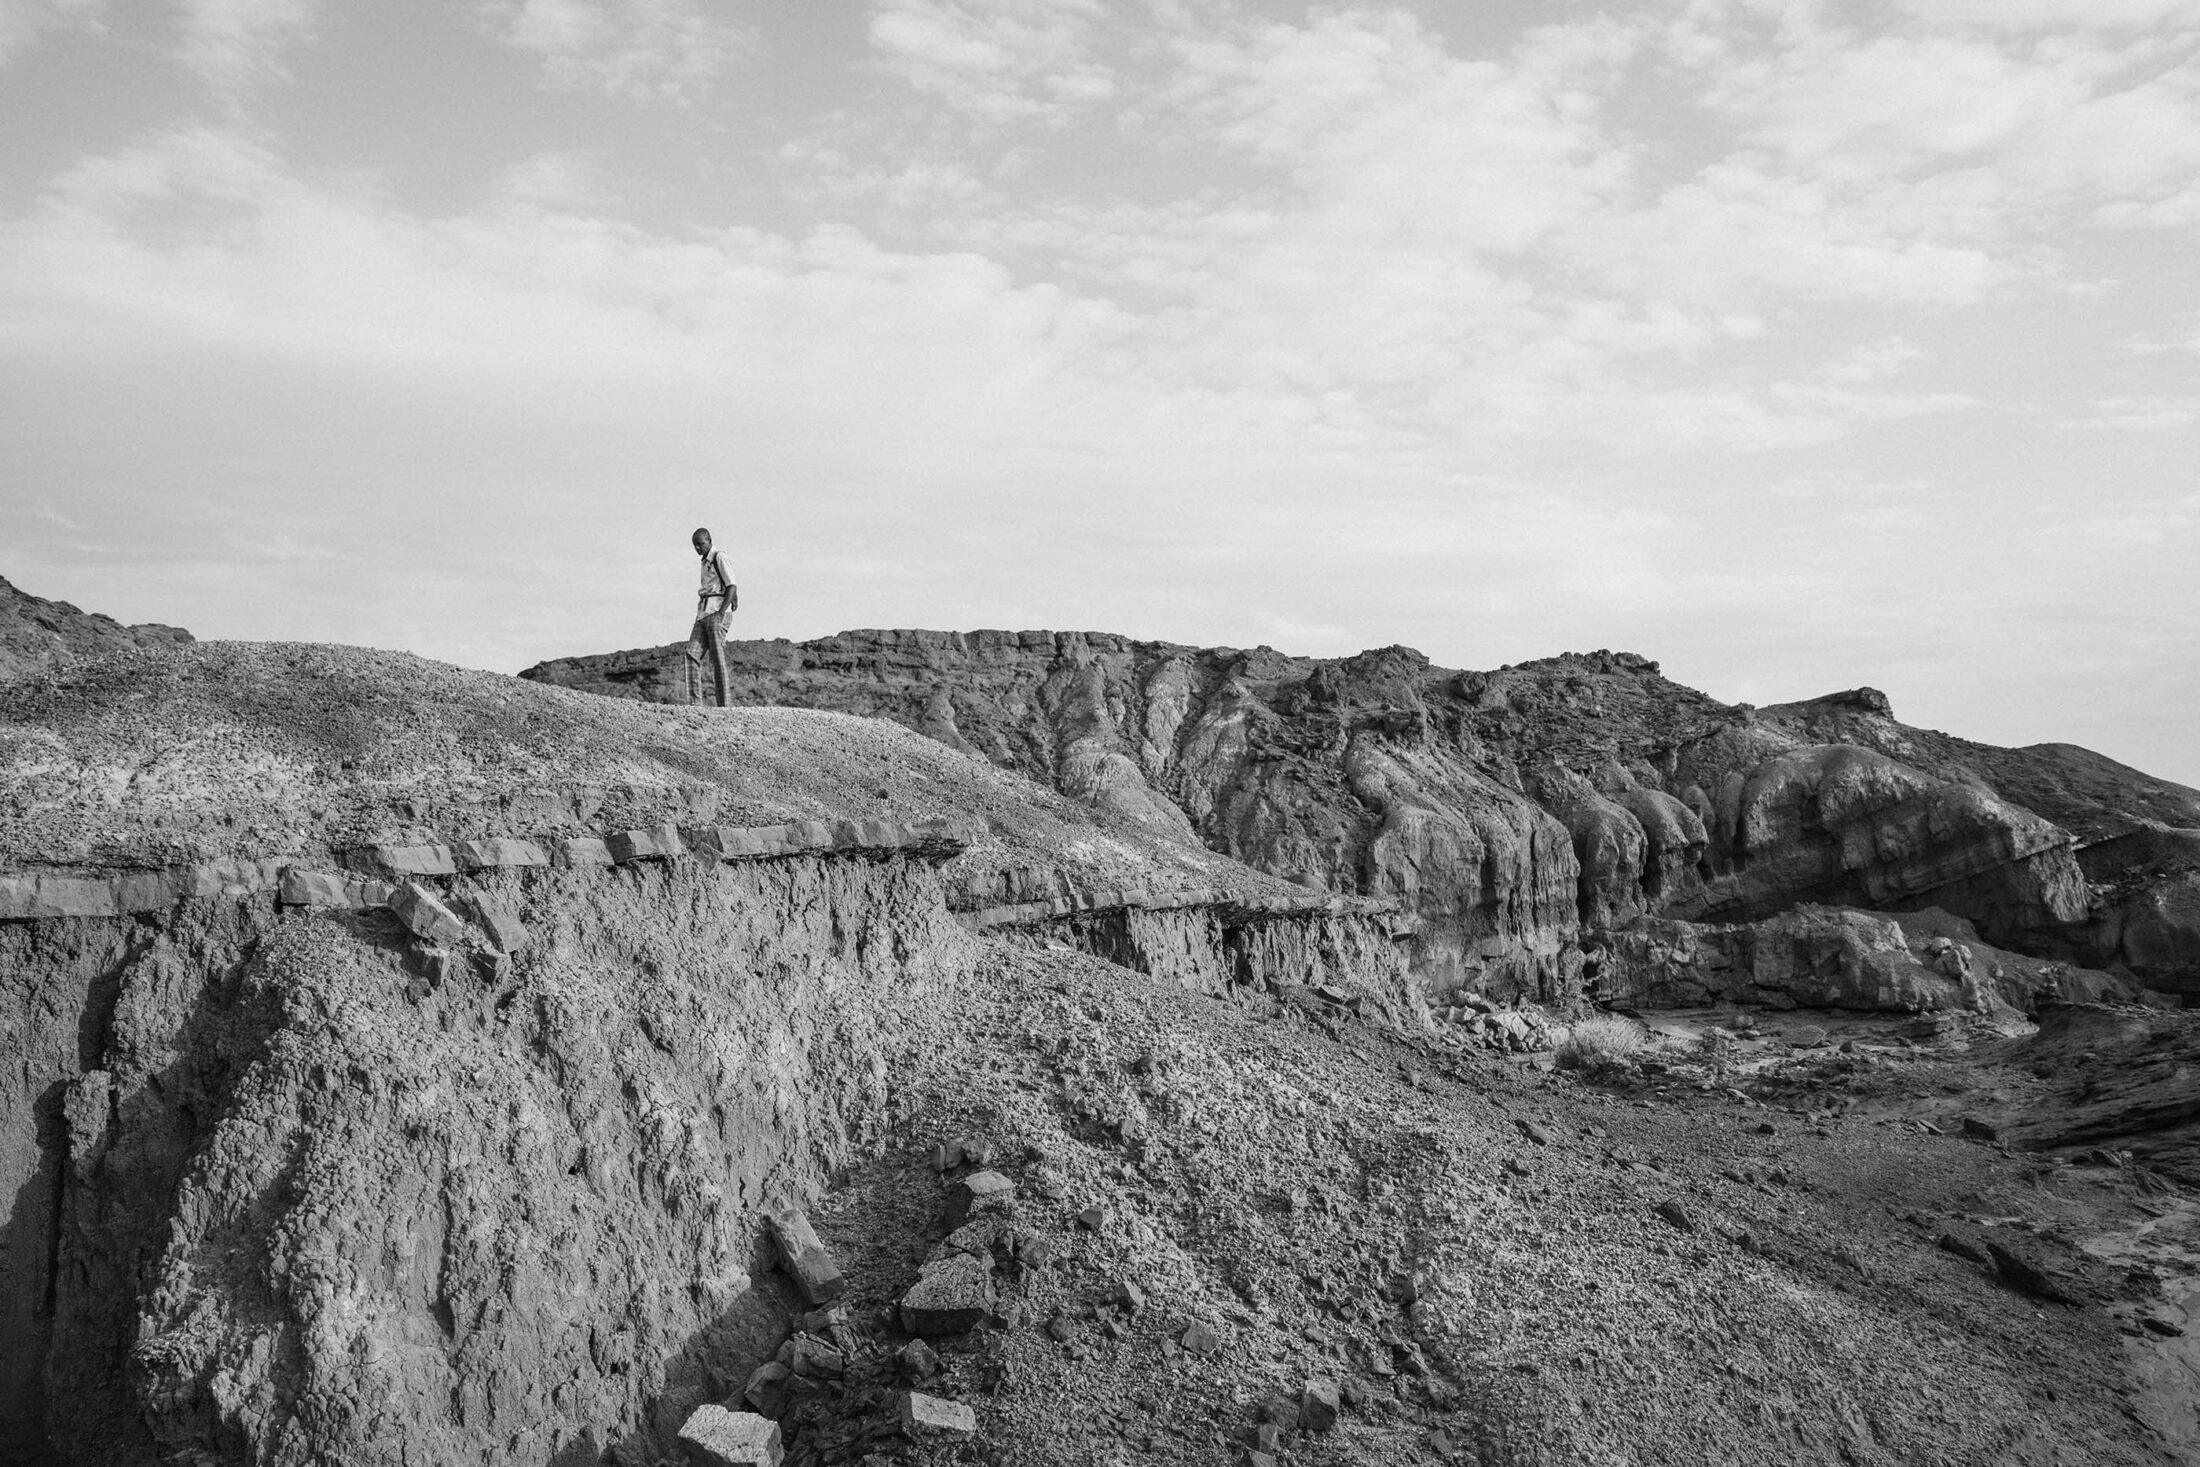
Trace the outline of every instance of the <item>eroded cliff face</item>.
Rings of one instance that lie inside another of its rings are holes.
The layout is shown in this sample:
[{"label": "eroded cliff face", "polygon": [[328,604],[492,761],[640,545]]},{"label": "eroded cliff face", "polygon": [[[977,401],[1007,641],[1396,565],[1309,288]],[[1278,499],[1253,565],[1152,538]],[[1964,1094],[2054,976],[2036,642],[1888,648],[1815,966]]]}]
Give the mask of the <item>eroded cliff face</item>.
[{"label": "eroded cliff face", "polygon": [[[912,1044],[950,1042],[925,1023],[928,998],[968,970],[969,941],[946,916],[931,872],[899,862],[793,860],[716,868],[668,864],[603,875],[503,876],[488,885],[537,934],[499,979],[411,983],[401,949],[372,923],[324,916],[282,924],[241,976],[237,1002],[272,1017],[271,1029],[175,1188],[172,1230],[153,1259],[130,1362],[160,1451],[215,1450],[256,1462],[547,1461],[585,1441],[588,1455],[630,1441],[663,1451],[689,1409],[729,1388],[706,1364],[768,1352],[777,1325],[748,1287],[761,1207],[805,1201],[891,1113],[890,1081]],[[88,1202],[109,1192],[103,1171],[80,1189]],[[136,1133],[123,1124],[109,1154],[128,1150]]]},{"label": "eroded cliff face", "polygon": [[[891,720],[1019,771],[1169,839],[1190,839],[1315,890],[1402,899],[1420,919],[1413,960],[1426,983],[1555,997],[1573,982],[1582,938],[1654,918],[1749,924],[1806,902],[1885,910],[1941,909],[1974,924],[1988,943],[2095,965],[2120,962],[2161,987],[2200,981],[2180,894],[2151,885],[2110,899],[2079,865],[2080,837],[2054,818],[2065,813],[2097,839],[2129,836],[2195,793],[2150,780],[2131,797],[2149,814],[2110,819],[2117,784],[2092,762],[2058,782],[2040,751],[2000,751],[2002,763],[1960,758],[1953,740],[1896,725],[1870,690],[1763,713],[1722,704],[1659,676],[1655,663],[1627,654],[1570,655],[1488,673],[1442,670],[1411,649],[1388,648],[1340,660],[1295,659],[1268,649],[1200,649],[1086,633],[864,631],[803,643],[737,643],[731,656],[739,700],[857,712]],[[676,697],[677,647],[545,663],[523,676],[629,698]]]},{"label": "eroded cliff face", "polygon": [[967,976],[974,940],[947,912],[928,862],[826,859],[483,874],[466,885],[528,926],[525,948],[491,970],[437,963],[391,915],[195,902],[159,918],[2,925],[9,1014],[26,1082],[0,1087],[0,1130],[19,1189],[10,1222],[0,1379],[11,1460],[130,1463],[204,1452],[251,1463],[550,1461],[563,1449],[664,1448],[688,1408],[727,1385],[701,1364],[768,1350],[778,1339],[747,1287],[761,1206],[805,1199],[893,1114],[889,1081],[911,1046],[953,1043],[927,1020],[927,998]]},{"label": "eroded cliff face", "polygon": [[[373,654],[231,647],[179,653],[161,700],[91,670],[9,710],[31,721],[0,740],[0,774],[17,768],[0,815],[0,1192],[12,1198],[0,1244],[0,1456],[35,1464],[656,1462],[693,1406],[727,1397],[787,1334],[789,1299],[758,1279],[762,1209],[806,1202],[910,1113],[896,1076],[941,1074],[973,1042],[963,1018],[998,934],[1049,943],[1112,921],[1158,956],[1173,933],[1187,981],[1220,997],[1323,984],[1399,1027],[1421,1023],[1384,903],[1328,900],[878,723],[772,709],[693,721]],[[368,704],[358,670],[371,663],[442,695]],[[159,799],[113,800],[117,771],[152,769],[165,755]],[[745,808],[811,816],[838,807],[850,818],[719,824]],[[315,758],[308,741],[335,726],[343,761]],[[606,809],[655,821],[637,829],[600,824]],[[422,820],[450,820],[464,836],[435,840]],[[530,750],[492,731],[536,730]],[[908,821],[877,813],[918,798]],[[285,846],[251,853],[272,826]]]}]

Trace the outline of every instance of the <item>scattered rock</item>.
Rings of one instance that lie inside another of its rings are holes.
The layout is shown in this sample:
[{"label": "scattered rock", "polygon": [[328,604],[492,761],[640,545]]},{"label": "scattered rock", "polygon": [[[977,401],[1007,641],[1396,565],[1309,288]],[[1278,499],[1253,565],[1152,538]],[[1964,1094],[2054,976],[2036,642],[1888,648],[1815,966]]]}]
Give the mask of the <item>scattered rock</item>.
[{"label": "scattered rock", "polygon": [[1101,1230],[1108,1221],[1109,1213],[1104,1207],[1090,1206],[1080,1211],[1076,1217],[1077,1223],[1086,1230],[1096,1232]]},{"label": "scattered rock", "polygon": [[735,1412],[716,1405],[704,1405],[693,1411],[677,1435],[693,1467],[778,1467],[784,1457],[779,1426],[765,1417],[747,1412]]},{"label": "scattered rock", "polygon": [[1204,1323],[1194,1322],[1183,1332],[1178,1342],[1183,1350],[1196,1357],[1207,1357],[1220,1348],[1221,1340],[1214,1330]]},{"label": "scattered rock", "polygon": [[936,1351],[922,1339],[911,1341],[895,1353],[895,1371],[903,1379],[913,1384],[921,1384],[939,1374],[943,1363]]},{"label": "scattered rock", "polygon": [[2146,1330],[2163,1337],[2180,1337],[2186,1333],[2183,1325],[2160,1314],[2149,1313],[2141,1316],[2138,1322]]},{"label": "scattered rock", "polygon": [[1680,1231],[1693,1233],[1698,1230],[1698,1222],[1694,1213],[1681,1199],[1671,1198],[1659,1204],[1655,1210],[1658,1215]]},{"label": "scattered rock", "polygon": [[804,1212],[791,1211],[767,1215],[767,1225],[780,1254],[782,1266],[794,1281],[806,1301],[813,1305],[825,1304],[839,1297],[845,1290],[845,1280],[839,1267],[825,1248]]},{"label": "scattered rock", "polygon": [[810,1335],[800,1334],[795,1337],[793,1357],[789,1363],[794,1374],[804,1376],[837,1379],[846,1373],[846,1360],[841,1351]]},{"label": "scattered rock", "polygon": [[783,1412],[788,1396],[788,1382],[792,1372],[788,1366],[775,1360],[761,1365],[750,1375],[743,1392],[743,1399],[757,1412],[766,1417],[776,1418]]},{"label": "scattered rock", "polygon": [[1961,1133],[1966,1136],[1991,1142],[2000,1140],[2000,1131],[1996,1125],[1975,1117],[1964,1117],[1961,1123]]},{"label": "scattered rock", "polygon": [[2021,1255],[2000,1242],[1989,1240],[1985,1246],[2000,1277],[2020,1292],[2052,1302],[2073,1302],[2053,1274],[2036,1262]]},{"label": "scattered rock", "polygon": [[1938,1246],[1944,1251],[1972,1262],[1982,1267],[1994,1267],[1994,1260],[1985,1247],[1975,1240],[1954,1232],[1946,1232],[1938,1239]]},{"label": "scattered rock", "polygon": [[922,1266],[919,1279],[902,1297],[898,1305],[903,1328],[915,1335],[947,1335],[964,1333],[975,1328],[994,1308],[995,1296],[991,1278],[991,1258],[958,1253]]},{"label": "scattered rock", "polygon": [[1302,1389],[1299,1407],[1299,1422],[1303,1429],[1312,1432],[1327,1432],[1335,1427],[1339,1409],[1338,1387],[1334,1381],[1326,1378],[1317,1377],[1308,1379]]},{"label": "scattered rock", "polygon": [[530,941],[530,934],[518,917],[504,904],[489,899],[476,899],[469,904],[481,929],[487,936],[493,949],[507,956],[518,953]]},{"label": "scattered rock", "polygon": [[1002,1212],[1012,1207],[1015,1191],[1014,1183],[998,1172],[982,1171],[961,1179],[951,1191],[948,1210],[951,1223],[959,1224],[976,1214]]},{"label": "scattered rock", "polygon": [[976,1435],[977,1424],[974,1410],[968,1405],[909,1390],[900,1396],[898,1407],[900,1425],[904,1434],[913,1438],[935,1438],[966,1439]]},{"label": "scattered rock", "polygon": [[1516,1125],[1523,1135],[1534,1144],[1545,1146],[1556,1145],[1559,1139],[1555,1133],[1537,1121],[1527,1118],[1516,1118]]},{"label": "scattered rock", "polygon": [[409,881],[397,886],[389,899],[389,908],[412,934],[428,943],[454,947],[463,941],[468,931],[466,924],[437,897],[417,884]]},{"label": "scattered rock", "polygon": [[1790,1032],[1788,1036],[1788,1042],[1792,1047],[1802,1049],[1823,1047],[1828,1043],[1829,1035],[1824,1028],[1813,1025],[1804,1025]]}]

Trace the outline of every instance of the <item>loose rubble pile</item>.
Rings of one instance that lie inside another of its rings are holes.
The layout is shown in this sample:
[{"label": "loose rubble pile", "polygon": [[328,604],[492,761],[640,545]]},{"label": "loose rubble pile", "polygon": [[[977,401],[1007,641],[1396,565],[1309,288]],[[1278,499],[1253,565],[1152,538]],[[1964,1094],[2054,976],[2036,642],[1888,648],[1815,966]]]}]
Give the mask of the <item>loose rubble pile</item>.
[{"label": "loose rubble pile", "polygon": [[1215,1051],[1212,1002],[1076,956],[1013,948],[988,959],[994,1005],[969,1015],[969,1048],[942,1069],[919,1110],[933,1126],[847,1176],[808,1213],[772,1223],[790,1330],[775,1357],[746,1371],[716,1408],[777,1426],[787,1463],[1208,1463],[1247,1467],[1492,1463],[2167,1463],[2131,1414],[2161,1419],[2160,1399],[2117,1400],[2116,1339],[2163,1353],[2183,1347],[2187,1318],[2165,1276],[2109,1266],[2079,1245],[2083,1217],[2146,1218],[2148,1181],[2135,1169],[2058,1168],[2046,1195],[1971,1094],[1921,1114],[1964,1064],[2005,1042],[1985,1023],[1732,1011],[1660,1015],[1629,1063],[1572,1073],[1528,1065],[1454,1021],[1421,1038],[1400,1037],[1314,989],[1283,992],[1230,1059]]},{"label": "loose rubble pile", "polygon": [[1477,992],[1461,991],[1451,1003],[1433,1011],[1434,1016],[1445,1023],[1457,1026],[1462,1034],[1490,1049],[1515,1053],[1532,1053],[1552,1049],[1557,1040],[1556,1027],[1547,1013],[1537,1006],[1516,1003],[1502,1005]]}]

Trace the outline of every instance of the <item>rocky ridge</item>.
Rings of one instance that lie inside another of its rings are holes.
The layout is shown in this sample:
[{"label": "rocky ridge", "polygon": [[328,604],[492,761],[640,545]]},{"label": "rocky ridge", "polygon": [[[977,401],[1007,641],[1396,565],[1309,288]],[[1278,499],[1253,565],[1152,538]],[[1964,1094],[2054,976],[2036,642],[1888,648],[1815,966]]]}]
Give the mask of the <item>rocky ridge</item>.
[{"label": "rocky ridge", "polygon": [[120,653],[164,651],[193,641],[191,634],[180,628],[158,624],[126,626],[103,614],[85,612],[70,603],[44,599],[21,590],[0,576],[0,682]]},{"label": "rocky ridge", "polygon": [[[1399,646],[1332,660],[1288,657],[1271,649],[1201,649],[1093,633],[856,631],[805,643],[743,642],[728,649],[737,702],[829,709],[889,719],[1184,844],[1199,844],[1316,891],[1397,899],[1417,918],[1412,965],[1428,987],[1553,997],[1572,991],[1592,953],[1609,970],[1645,944],[1643,923],[1753,924],[1806,905],[1949,914],[1997,949],[2063,963],[2074,975],[2067,994],[2200,991],[2200,795],[2064,745],[2001,751],[1901,725],[1871,689],[1763,711],[1722,703],[1661,677],[1654,662],[1626,653],[1572,654],[1488,672],[1455,672]],[[615,696],[659,701],[679,696],[680,646],[540,663],[522,677]],[[1833,992],[1831,1002],[1876,1003],[1862,988]],[[1988,1001],[2016,998],[1993,988],[1990,962],[1980,978]]]}]

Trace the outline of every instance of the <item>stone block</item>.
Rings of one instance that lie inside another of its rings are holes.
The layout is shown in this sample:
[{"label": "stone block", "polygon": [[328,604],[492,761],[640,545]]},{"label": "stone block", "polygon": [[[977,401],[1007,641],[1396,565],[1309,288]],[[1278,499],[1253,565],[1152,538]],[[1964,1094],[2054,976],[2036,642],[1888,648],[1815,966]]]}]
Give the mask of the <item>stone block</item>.
[{"label": "stone block", "polygon": [[797,1334],[793,1340],[793,1356],[790,1366],[794,1374],[816,1378],[837,1379],[846,1373],[846,1360],[842,1352],[824,1341],[808,1334]]},{"label": "stone block", "polygon": [[845,1291],[845,1280],[839,1267],[818,1237],[805,1213],[797,1210],[767,1215],[767,1226],[780,1254],[781,1264],[810,1305],[823,1305],[839,1297]]},{"label": "stone block", "polygon": [[238,899],[278,887],[282,870],[288,867],[288,860],[261,860],[221,859],[181,869],[177,874],[183,882],[185,896],[198,899]]},{"label": "stone block", "polygon": [[414,935],[429,943],[452,947],[462,942],[468,931],[466,924],[437,897],[414,882],[404,882],[391,894],[389,908]]},{"label": "stone block", "polygon": [[459,868],[452,848],[440,845],[395,846],[377,844],[368,850],[369,859],[376,870],[393,877],[409,877],[456,874]]},{"label": "stone block", "polygon": [[607,866],[616,863],[606,840],[592,837],[572,837],[557,842],[554,852],[555,864],[570,868],[576,867]]},{"label": "stone block", "polygon": [[541,846],[531,841],[513,838],[492,838],[480,840],[456,842],[452,848],[454,856],[461,866],[467,870],[536,867],[549,865],[549,856]]},{"label": "stone block", "polygon": [[308,872],[296,867],[286,867],[278,891],[278,900],[285,905],[321,907],[355,910],[387,904],[394,890],[389,884],[324,873]]},{"label": "stone block", "polygon": [[692,1467],[778,1467],[784,1458],[779,1425],[765,1417],[749,1412],[735,1412],[716,1405],[707,1404],[696,1409],[681,1428],[677,1437]]},{"label": "stone block", "polygon": [[668,823],[645,828],[616,833],[607,838],[606,843],[613,859],[621,863],[642,860],[678,858],[687,852],[677,827]]},{"label": "stone block", "polygon": [[509,955],[519,952],[529,942],[529,932],[514,912],[502,903],[485,899],[476,899],[470,904],[481,928],[497,951]]},{"label": "stone block", "polygon": [[126,913],[145,913],[165,910],[183,899],[188,881],[182,872],[173,870],[131,872],[115,879],[115,896],[117,909]]},{"label": "stone block", "polygon": [[699,858],[711,860],[735,859],[737,855],[747,853],[739,851],[740,833],[735,827],[683,827],[681,832],[684,844],[692,854]]},{"label": "stone block", "polygon": [[975,1435],[977,1426],[974,1410],[968,1405],[912,1391],[901,1393],[898,1411],[901,1428],[905,1435],[916,1438],[966,1439]]},{"label": "stone block", "polygon": [[995,1302],[990,1258],[957,1253],[922,1266],[917,1282],[902,1296],[899,1306],[903,1328],[912,1335],[936,1336],[965,1333],[975,1328],[992,1312]]},{"label": "stone block", "polygon": [[1326,1378],[1316,1377],[1307,1380],[1302,1389],[1299,1407],[1299,1423],[1302,1429],[1311,1432],[1327,1432],[1335,1427],[1339,1410],[1338,1387],[1334,1381]]},{"label": "stone block", "polygon": [[788,1365],[771,1360],[758,1367],[750,1376],[744,1388],[743,1400],[764,1417],[777,1418],[784,1411],[788,1397],[788,1381],[793,1372]]},{"label": "stone block", "polygon": [[119,916],[116,887],[110,882],[96,879],[46,876],[0,879],[0,918],[12,920],[37,920],[54,918]]},{"label": "stone block", "polygon": [[972,1174],[957,1181],[951,1188],[948,1207],[950,1225],[959,1225],[976,1214],[1005,1212],[1012,1209],[1015,1193],[1014,1183],[1000,1173],[988,1170]]}]

